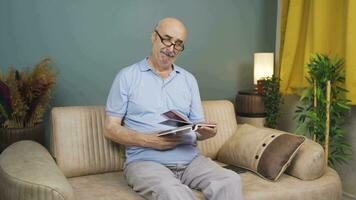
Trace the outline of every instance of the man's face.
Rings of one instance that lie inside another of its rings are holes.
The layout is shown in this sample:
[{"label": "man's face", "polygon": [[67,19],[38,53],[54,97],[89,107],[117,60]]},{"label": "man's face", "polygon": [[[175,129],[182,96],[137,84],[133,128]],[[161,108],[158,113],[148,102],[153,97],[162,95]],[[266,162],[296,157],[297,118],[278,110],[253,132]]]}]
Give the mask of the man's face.
[{"label": "man's face", "polygon": [[152,54],[156,62],[162,67],[171,67],[173,63],[176,59],[178,55],[184,48],[184,42],[186,38],[186,32],[185,28],[179,26],[169,25],[163,25],[156,28],[156,29],[152,34]]}]

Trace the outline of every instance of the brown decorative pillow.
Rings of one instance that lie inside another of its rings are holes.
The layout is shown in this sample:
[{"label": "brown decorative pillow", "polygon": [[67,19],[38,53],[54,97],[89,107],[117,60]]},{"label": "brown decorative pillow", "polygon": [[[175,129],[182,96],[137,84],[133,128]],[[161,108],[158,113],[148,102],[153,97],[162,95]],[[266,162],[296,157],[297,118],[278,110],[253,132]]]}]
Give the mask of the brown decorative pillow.
[{"label": "brown decorative pillow", "polygon": [[237,129],[235,134],[227,141],[219,151],[217,159],[225,163],[245,168],[250,170],[262,177],[269,180],[276,181],[287,168],[294,156],[305,140],[304,136],[299,136],[276,130],[267,128],[259,128],[246,124],[244,124]]}]

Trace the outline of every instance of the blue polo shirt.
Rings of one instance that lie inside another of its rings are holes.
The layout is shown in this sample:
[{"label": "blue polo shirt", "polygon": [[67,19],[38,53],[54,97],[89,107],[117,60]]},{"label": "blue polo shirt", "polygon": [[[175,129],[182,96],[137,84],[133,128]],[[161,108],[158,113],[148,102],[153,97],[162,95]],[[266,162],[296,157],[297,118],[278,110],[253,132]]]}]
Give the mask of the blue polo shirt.
[{"label": "blue polo shirt", "polygon": [[[176,65],[173,65],[173,69],[166,80],[161,79],[155,72],[154,68],[148,65],[146,58],[140,62],[124,68],[119,71],[113,83],[108,96],[106,108],[106,114],[109,116],[119,117],[123,119],[123,126],[129,129],[148,134],[159,131],[171,129],[171,127],[158,123],[166,119],[160,114],[170,110],[174,110],[178,112],[191,122],[195,123],[203,121],[203,113],[197,81],[192,74]],[[197,156],[198,152],[196,146],[196,136],[194,131],[184,135],[182,144],[178,145],[174,149],[166,150],[159,150],[135,146],[130,146],[126,148],[126,165],[133,161],[144,160],[159,162],[165,165],[178,164],[188,164]]]}]

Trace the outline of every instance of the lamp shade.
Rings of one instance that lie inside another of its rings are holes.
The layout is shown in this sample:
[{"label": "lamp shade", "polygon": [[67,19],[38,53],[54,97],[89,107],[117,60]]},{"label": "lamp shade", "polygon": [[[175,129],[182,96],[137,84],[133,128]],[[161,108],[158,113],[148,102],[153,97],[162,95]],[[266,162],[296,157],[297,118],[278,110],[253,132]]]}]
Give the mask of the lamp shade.
[{"label": "lamp shade", "polygon": [[254,84],[257,84],[257,81],[262,78],[266,77],[270,77],[273,75],[274,67],[274,57],[273,53],[255,53],[254,56]]}]

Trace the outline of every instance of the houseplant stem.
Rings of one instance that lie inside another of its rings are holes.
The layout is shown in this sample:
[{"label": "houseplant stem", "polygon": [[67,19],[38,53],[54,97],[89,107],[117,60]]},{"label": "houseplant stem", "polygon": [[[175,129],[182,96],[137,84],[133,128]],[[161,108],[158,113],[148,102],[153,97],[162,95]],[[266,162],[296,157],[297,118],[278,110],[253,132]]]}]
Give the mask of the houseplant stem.
[{"label": "houseplant stem", "polygon": [[330,109],[331,91],[331,83],[329,79],[327,82],[327,89],[326,93],[327,97],[326,106],[326,113],[325,136],[325,147],[324,145],[325,153],[325,162],[328,163],[329,147],[329,141],[330,123]]},{"label": "houseplant stem", "polygon": [[[314,100],[313,98],[314,102],[314,104],[313,102],[314,107],[315,112],[317,108],[317,97],[316,93],[317,89],[316,85],[316,81],[314,81]],[[316,125],[314,125],[313,142],[314,141],[316,141],[316,134],[315,132],[317,129]]]}]

